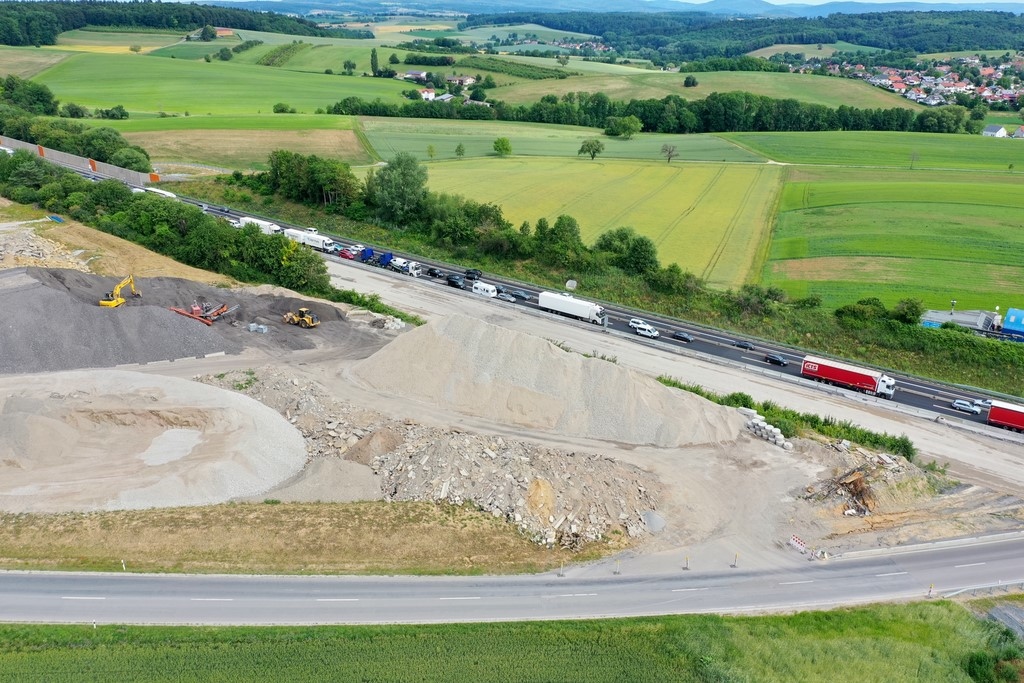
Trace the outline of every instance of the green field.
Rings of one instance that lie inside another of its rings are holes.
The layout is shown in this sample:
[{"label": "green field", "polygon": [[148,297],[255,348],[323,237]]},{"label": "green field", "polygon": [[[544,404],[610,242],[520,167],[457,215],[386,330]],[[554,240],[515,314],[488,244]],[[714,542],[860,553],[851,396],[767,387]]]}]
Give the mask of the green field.
[{"label": "green field", "polygon": [[764,683],[837,680],[835,672],[853,667],[857,681],[972,683],[965,668],[970,654],[991,662],[982,672],[992,676],[996,654],[1011,656],[1014,646],[991,622],[982,622],[957,604],[936,602],[760,617],[679,616],[610,620],[413,626],[313,627],[181,627],[0,625],[0,671],[9,681],[58,683],[83,680],[182,681],[406,681],[458,683],[462,681],[528,682],[687,682],[727,681]]},{"label": "green field", "polygon": [[210,63],[156,58],[136,55],[78,54],[37,75],[36,80],[50,87],[62,101],[70,101],[91,107],[109,107],[119,103],[131,112],[178,112],[248,115],[271,111],[276,102],[285,102],[303,113],[310,113],[350,95],[372,100],[379,97],[385,100],[401,101],[402,83],[392,80],[299,73],[274,68],[215,61]]},{"label": "green field", "polygon": [[909,169],[912,162],[915,169],[961,169],[997,171],[1008,171],[1012,163],[1017,174],[1024,170],[1024,144],[1018,140],[987,138],[977,135],[957,135],[887,132],[851,132],[760,133],[722,133],[723,137],[775,161],[796,164],[824,164],[836,166],[855,166],[888,167]]},{"label": "green field", "polygon": [[819,295],[828,307],[857,301],[870,293],[890,305],[905,297],[920,298],[928,308],[943,308],[954,298],[960,307],[992,310],[994,306],[1021,305],[1020,283],[1024,281],[1024,265],[1019,258],[1024,246],[1024,184],[1007,174],[929,173],[925,179],[920,172],[830,169],[825,171],[796,174],[796,181],[785,184],[764,276],[765,283],[781,286],[793,297]]},{"label": "green field", "polygon": [[[795,99],[805,102],[835,107],[843,104],[860,108],[909,108],[917,110],[921,107],[897,95],[869,85],[864,81],[790,73],[716,72],[696,73],[699,86],[683,88],[684,74],[636,69],[620,66],[617,73],[588,72],[565,80],[515,81],[504,74],[496,74],[495,78],[500,87],[492,91],[489,96],[512,103],[532,103],[549,94],[560,96],[568,91],[603,92],[614,100],[661,98],[674,93],[688,100],[701,99],[714,92],[744,91],[780,99]],[[584,71],[584,66],[595,64],[573,59],[566,68],[573,71]],[[520,61],[550,66],[554,64],[554,60],[520,57]]]},{"label": "green field", "polygon": [[107,53],[114,54],[130,54],[128,48],[132,45],[137,45],[143,48],[143,52],[173,44],[182,40],[184,34],[142,32],[97,31],[88,30],[74,30],[61,33],[58,37],[56,46],[47,46],[47,49],[57,49]]},{"label": "green field", "polygon": [[881,49],[858,45],[842,41],[838,41],[834,43],[790,44],[778,44],[746,53],[750,56],[759,57],[767,59],[773,55],[788,52],[792,54],[803,53],[809,58],[816,57],[829,57],[838,51],[847,52],[855,52],[859,51],[867,53],[876,52]]}]

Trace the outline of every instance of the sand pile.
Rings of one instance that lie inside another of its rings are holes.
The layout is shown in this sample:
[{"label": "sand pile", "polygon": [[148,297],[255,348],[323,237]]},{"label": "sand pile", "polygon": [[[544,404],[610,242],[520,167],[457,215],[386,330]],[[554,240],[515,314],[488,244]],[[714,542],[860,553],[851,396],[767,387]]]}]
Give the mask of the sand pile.
[{"label": "sand pile", "polygon": [[456,411],[504,423],[561,434],[633,444],[674,447],[734,440],[742,426],[742,417],[736,411],[716,405],[698,397],[669,389],[652,379],[609,362],[567,352],[544,340],[461,316],[451,316],[404,334],[354,368],[354,375],[377,390],[428,403],[444,405]]},{"label": "sand pile", "polygon": [[189,381],[115,370],[106,372],[84,371],[0,379],[0,509],[13,512],[54,512],[74,510],[103,510],[212,504],[267,491],[300,471],[306,460],[305,442],[294,428],[275,411],[245,396]]}]

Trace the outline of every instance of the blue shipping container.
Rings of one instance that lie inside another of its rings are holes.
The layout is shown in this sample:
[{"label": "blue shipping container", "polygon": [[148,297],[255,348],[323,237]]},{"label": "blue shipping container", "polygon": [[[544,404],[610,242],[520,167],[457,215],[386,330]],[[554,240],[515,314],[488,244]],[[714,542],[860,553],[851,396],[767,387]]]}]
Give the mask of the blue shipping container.
[{"label": "blue shipping container", "polygon": [[1011,334],[1024,335],[1024,310],[1013,308],[1009,308],[1006,312],[1003,321],[1003,332],[1006,334]]}]

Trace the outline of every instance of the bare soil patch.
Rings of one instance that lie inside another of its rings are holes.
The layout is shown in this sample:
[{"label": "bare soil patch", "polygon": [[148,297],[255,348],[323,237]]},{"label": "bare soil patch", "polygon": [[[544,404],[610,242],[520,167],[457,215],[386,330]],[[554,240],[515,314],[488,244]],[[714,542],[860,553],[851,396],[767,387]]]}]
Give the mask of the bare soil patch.
[{"label": "bare soil patch", "polygon": [[865,273],[870,274],[875,282],[903,282],[906,278],[904,267],[906,260],[897,258],[881,259],[874,257],[814,257],[778,261],[772,264],[775,271],[780,277],[798,280],[840,280],[846,278],[853,280],[862,278]]}]

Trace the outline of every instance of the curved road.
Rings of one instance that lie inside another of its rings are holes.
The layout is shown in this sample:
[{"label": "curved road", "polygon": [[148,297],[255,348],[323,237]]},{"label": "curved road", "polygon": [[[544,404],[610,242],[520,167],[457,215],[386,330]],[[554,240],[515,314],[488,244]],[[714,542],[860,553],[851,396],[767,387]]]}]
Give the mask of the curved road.
[{"label": "curved road", "polygon": [[36,573],[14,572],[0,574],[0,620],[14,622],[172,624],[225,624],[422,623],[615,617],[708,612],[734,613],[817,608],[885,600],[910,599],[940,596],[986,584],[998,584],[994,591],[1019,588],[1024,582],[1024,536],[1024,532],[985,539],[939,544],[816,561],[787,548],[784,569],[767,572],[749,572],[729,565],[735,558],[669,575],[632,576],[614,573],[615,565],[605,564],[537,576],[466,578],[406,577],[295,577]]}]

